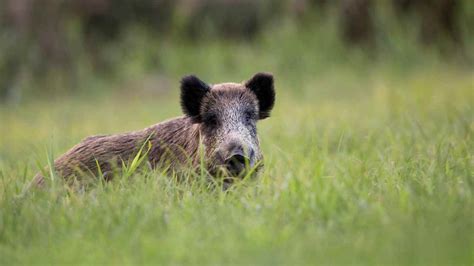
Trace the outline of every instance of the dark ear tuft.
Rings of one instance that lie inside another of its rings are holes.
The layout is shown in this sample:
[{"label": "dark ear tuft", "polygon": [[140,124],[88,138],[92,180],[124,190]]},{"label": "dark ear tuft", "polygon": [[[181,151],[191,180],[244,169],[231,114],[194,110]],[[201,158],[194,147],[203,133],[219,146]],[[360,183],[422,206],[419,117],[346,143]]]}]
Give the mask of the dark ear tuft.
[{"label": "dark ear tuft", "polygon": [[259,102],[259,118],[262,119],[269,117],[275,101],[275,96],[273,75],[269,73],[256,73],[250,80],[246,82],[245,86],[249,89],[255,93]]},{"label": "dark ear tuft", "polygon": [[200,113],[200,109],[203,97],[210,91],[210,87],[206,83],[202,81],[194,75],[190,75],[182,78],[181,83],[181,103],[182,109],[185,114],[193,119],[193,121],[197,123],[201,121]]}]

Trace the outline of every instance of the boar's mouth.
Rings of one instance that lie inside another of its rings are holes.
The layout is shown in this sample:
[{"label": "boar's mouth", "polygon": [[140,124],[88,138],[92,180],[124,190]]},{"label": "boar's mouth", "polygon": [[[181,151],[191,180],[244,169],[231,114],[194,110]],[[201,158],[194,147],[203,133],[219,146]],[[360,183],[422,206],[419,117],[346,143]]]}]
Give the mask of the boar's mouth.
[{"label": "boar's mouth", "polygon": [[229,175],[223,176],[222,179],[222,185],[224,190],[226,190],[230,188],[233,184],[238,182],[239,181],[250,178],[251,179],[255,178],[258,174],[260,169],[263,168],[263,163],[262,165],[258,165],[253,168],[246,171],[241,172],[240,174],[235,176]]},{"label": "boar's mouth", "polygon": [[211,170],[210,173],[212,176],[220,180],[226,185],[230,185],[234,183],[239,180],[242,180],[248,178],[252,178],[256,177],[263,167],[264,167],[263,162],[259,162],[253,167],[247,167],[240,172],[239,173],[230,171],[227,169],[226,165],[218,165]]}]

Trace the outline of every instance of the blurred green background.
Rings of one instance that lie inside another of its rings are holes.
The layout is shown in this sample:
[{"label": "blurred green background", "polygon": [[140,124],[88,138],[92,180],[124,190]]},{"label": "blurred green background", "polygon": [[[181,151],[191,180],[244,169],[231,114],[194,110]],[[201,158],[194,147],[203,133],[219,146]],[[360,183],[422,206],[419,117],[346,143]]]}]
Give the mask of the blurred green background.
[{"label": "blurred green background", "polygon": [[[50,264],[148,264],[377,265],[473,265],[474,239],[474,121],[474,1],[468,0],[278,0],[274,1],[228,0],[81,0],[2,0],[0,4],[0,265]],[[179,103],[179,78],[192,73],[210,83],[244,81],[260,70],[271,72],[275,75],[276,103],[271,118],[259,122],[258,127],[266,168],[256,180],[246,180],[227,191],[213,190],[203,175],[188,182],[179,182],[157,171],[135,173],[129,178],[120,177],[106,184],[98,181],[85,190],[71,188],[57,179],[54,187],[41,191],[25,191],[34,174],[52,158],[64,152],[87,136],[137,130],[181,114]]]},{"label": "blurred green background", "polygon": [[474,2],[467,0],[346,0],[336,1],[314,0],[278,0],[274,1],[230,0],[140,0],[136,1],[86,0],[5,0],[0,3],[0,102],[15,103],[38,97],[49,99],[57,95],[95,94],[104,91],[125,89],[123,84],[140,80],[141,86],[128,86],[127,90],[155,91],[176,89],[176,78],[191,72],[213,81],[243,79],[258,70],[267,70],[295,83],[294,90],[309,77],[321,77],[339,66],[356,69],[379,62],[388,62],[395,68],[406,71],[422,62],[450,62],[469,67],[473,66]]}]

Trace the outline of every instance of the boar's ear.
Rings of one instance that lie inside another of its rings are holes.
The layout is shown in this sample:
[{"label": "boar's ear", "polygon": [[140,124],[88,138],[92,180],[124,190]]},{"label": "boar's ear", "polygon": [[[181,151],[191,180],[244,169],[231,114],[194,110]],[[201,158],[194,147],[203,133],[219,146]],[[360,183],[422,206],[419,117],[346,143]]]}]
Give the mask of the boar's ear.
[{"label": "boar's ear", "polygon": [[181,83],[181,103],[182,109],[185,114],[193,119],[193,122],[197,123],[201,121],[200,113],[200,109],[203,98],[210,89],[209,85],[208,85],[195,76],[193,75],[189,75],[182,78]]},{"label": "boar's ear", "polygon": [[274,83],[272,74],[266,73],[256,73],[251,79],[246,82],[245,86],[253,92],[254,92],[257,97],[259,104],[259,119],[263,119],[269,117],[274,104],[275,98]]}]

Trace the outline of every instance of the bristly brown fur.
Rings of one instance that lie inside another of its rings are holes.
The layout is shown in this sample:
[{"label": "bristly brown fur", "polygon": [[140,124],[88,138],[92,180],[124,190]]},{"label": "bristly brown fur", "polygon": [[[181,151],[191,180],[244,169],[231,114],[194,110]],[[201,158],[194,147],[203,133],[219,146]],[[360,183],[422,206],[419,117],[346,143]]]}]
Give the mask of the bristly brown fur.
[{"label": "bristly brown fur", "polygon": [[[151,147],[148,154],[148,160],[153,168],[166,161],[172,169],[182,164],[190,163],[193,165],[197,163],[195,158],[199,147],[199,124],[193,124],[190,117],[180,117],[157,124],[143,130],[121,134],[113,135],[93,136],[85,139],[65,153],[54,162],[55,169],[59,175],[66,178],[80,174],[88,174],[97,175],[98,171],[97,164],[98,163],[105,179],[110,178],[113,167],[122,165],[122,161],[127,162],[134,158],[146,140],[149,140]],[[34,178],[34,184],[41,185],[44,183],[44,176],[39,172]]]}]

